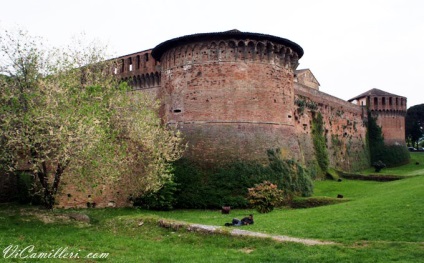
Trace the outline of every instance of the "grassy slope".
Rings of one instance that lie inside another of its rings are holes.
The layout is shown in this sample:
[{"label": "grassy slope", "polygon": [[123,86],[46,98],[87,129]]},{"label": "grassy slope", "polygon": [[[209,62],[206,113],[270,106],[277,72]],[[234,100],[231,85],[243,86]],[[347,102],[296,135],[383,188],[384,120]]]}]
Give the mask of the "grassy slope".
[{"label": "grassy slope", "polygon": [[235,210],[229,215],[222,215],[215,211],[205,211],[197,210],[193,211],[149,212],[164,217],[197,223],[220,225],[230,221],[234,217],[242,217],[251,212],[255,213],[256,224],[245,228],[250,230],[291,236],[323,239],[341,242],[350,242],[367,240],[372,241],[387,241],[424,242],[424,197],[423,193],[424,175],[413,178],[397,181],[383,183],[345,180],[341,182],[327,181],[316,182],[316,195],[334,197],[339,193],[350,199],[350,202],[334,205],[309,209],[290,210],[284,209],[278,209],[268,214],[260,214],[252,210]]},{"label": "grassy slope", "polygon": [[[146,219],[154,216],[140,212],[134,209],[101,209],[84,211],[96,220],[92,225],[77,225],[73,223],[51,223],[47,224],[35,219],[31,216],[18,216],[19,212],[14,206],[12,209],[0,209],[0,245],[2,249],[10,244],[18,245],[22,248],[29,245],[35,245],[35,252],[47,252],[63,247],[68,247],[69,251],[78,252],[81,257],[90,252],[105,252],[110,254],[107,260],[99,260],[110,262],[388,262],[392,261],[411,262],[416,262],[424,256],[422,244],[402,243],[387,244],[383,243],[361,243],[331,246],[308,246],[292,243],[279,243],[268,240],[243,238],[237,238],[226,236],[197,234],[180,231],[176,232],[157,227],[155,222]],[[31,260],[26,262],[69,262],[70,260]],[[1,258],[1,262],[25,262],[21,260]],[[77,262],[96,262],[93,260],[81,259]],[[215,215],[217,212],[207,211],[207,215]],[[143,226],[137,226],[141,220],[145,221]],[[52,214],[61,214],[68,211],[59,211]],[[186,215],[191,212],[181,212]]]},{"label": "grassy slope", "polygon": [[[15,207],[0,206],[0,251],[10,244],[23,246],[34,245],[37,252],[47,252],[60,247],[67,247],[83,256],[90,252],[110,252],[107,262],[394,262],[418,262],[424,258],[424,175],[402,180],[383,183],[345,180],[341,182],[327,181],[316,182],[315,195],[335,197],[339,193],[352,201],[346,203],[310,209],[289,210],[279,209],[267,214],[259,214],[251,210],[234,210],[228,215],[221,215],[219,211],[189,210],[182,210],[167,212],[142,211],[134,209],[98,209],[79,211],[88,214],[95,220],[92,225],[78,225],[74,223],[43,223],[27,213],[30,209],[21,210]],[[162,217],[196,223],[222,225],[235,217],[241,217],[253,212],[257,223],[242,229],[292,236],[336,241],[342,244],[334,246],[307,246],[291,243],[278,243],[268,240],[230,237],[226,236],[194,234],[183,231],[176,232],[158,227],[151,219]],[[0,252],[0,261],[11,262],[25,262],[21,260],[5,259]],[[46,214],[51,216],[72,211],[57,210]],[[71,260],[39,260],[39,262],[66,262]],[[140,221],[146,222],[143,226],[137,226]],[[77,262],[95,262],[84,259]]]},{"label": "grassy slope", "polygon": [[410,155],[411,155],[411,159],[409,163],[409,164],[397,167],[389,168],[384,168],[380,173],[376,173],[374,172],[374,168],[369,168],[365,170],[360,172],[360,173],[365,174],[377,174],[375,175],[381,174],[398,175],[409,176],[424,175],[424,152],[411,152]]}]

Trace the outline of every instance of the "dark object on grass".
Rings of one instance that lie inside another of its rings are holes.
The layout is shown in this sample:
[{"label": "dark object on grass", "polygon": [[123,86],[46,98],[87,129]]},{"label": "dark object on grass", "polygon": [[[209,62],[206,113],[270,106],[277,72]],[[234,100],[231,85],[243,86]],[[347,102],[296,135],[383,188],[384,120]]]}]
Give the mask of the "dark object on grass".
[{"label": "dark object on grass", "polygon": [[342,179],[340,178],[336,181],[341,182],[342,182]]},{"label": "dark object on grass", "polygon": [[338,193],[337,198],[343,198],[344,196],[340,194],[339,195]]},{"label": "dark object on grass", "polygon": [[418,165],[421,163],[417,162],[414,164]]},{"label": "dark object on grass", "polygon": [[221,213],[224,214],[229,214],[231,209],[231,207],[229,206],[223,206],[221,210]]},{"label": "dark object on grass", "polygon": [[380,160],[376,162],[374,162],[372,166],[375,168],[375,172],[379,172],[384,168],[387,166]]},{"label": "dark object on grass", "polygon": [[233,219],[231,223],[225,223],[225,226],[238,226],[249,225],[254,224],[253,216],[251,213],[248,217],[244,217],[244,218],[240,220],[236,218]]}]

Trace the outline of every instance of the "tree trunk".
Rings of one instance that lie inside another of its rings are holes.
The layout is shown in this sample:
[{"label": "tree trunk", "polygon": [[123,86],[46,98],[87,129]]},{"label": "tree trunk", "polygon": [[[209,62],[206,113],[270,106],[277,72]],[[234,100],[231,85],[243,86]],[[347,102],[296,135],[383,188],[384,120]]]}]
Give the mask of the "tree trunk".
[{"label": "tree trunk", "polygon": [[57,168],[55,174],[53,185],[52,193],[54,196],[58,193],[57,192],[61,178],[62,175],[65,169],[68,165],[70,161],[71,160],[68,160],[63,163],[63,164],[59,162],[57,166]]},{"label": "tree trunk", "polygon": [[66,161],[65,164],[58,163],[55,173],[54,178],[51,189],[50,189],[48,181],[48,176],[46,163],[44,161],[42,164],[42,171],[38,172],[37,175],[42,186],[44,191],[43,195],[43,199],[45,207],[48,209],[53,209],[55,202],[55,197],[57,193],[61,178],[62,175],[65,169],[69,163],[69,161]]},{"label": "tree trunk", "polygon": [[39,179],[40,183],[43,188],[43,200],[44,204],[47,209],[52,209],[53,207],[54,201],[54,197],[52,193],[49,189],[48,178],[47,170],[47,166],[45,162],[43,162],[41,171],[37,172],[37,176]]}]

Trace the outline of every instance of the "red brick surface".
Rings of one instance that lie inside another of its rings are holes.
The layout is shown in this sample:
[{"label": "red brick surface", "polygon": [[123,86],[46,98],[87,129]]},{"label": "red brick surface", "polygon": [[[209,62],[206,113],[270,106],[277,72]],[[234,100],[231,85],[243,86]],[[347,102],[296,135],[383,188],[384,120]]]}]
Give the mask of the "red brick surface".
[{"label": "red brick surface", "polygon": [[[247,39],[231,39],[219,40],[215,39],[210,41],[204,40],[192,43],[182,43],[165,51],[160,60],[160,64],[151,57],[149,50],[117,58],[123,63],[117,74],[136,88],[149,93],[156,94],[161,103],[160,115],[166,124],[178,127],[183,133],[189,146],[185,156],[205,165],[212,165],[239,160],[266,160],[266,149],[280,148],[284,157],[295,159],[310,168],[317,163],[314,151],[311,133],[313,116],[320,112],[323,116],[326,142],[331,166],[343,170],[354,170],[369,165],[366,141],[366,114],[361,106],[355,105],[319,91],[293,82],[293,72],[298,63],[296,54],[289,48],[277,43]],[[88,194],[92,190],[88,189],[83,193],[71,189],[70,198],[64,191],[58,206],[86,206],[86,202],[96,202],[99,207],[106,206],[112,201],[121,206],[127,204],[127,199],[112,188],[106,185],[102,194]],[[404,117],[401,115],[379,114],[379,124],[383,126],[383,132],[387,143],[404,142]],[[302,109],[296,104],[296,100],[304,100],[317,106],[313,109],[307,107]]]}]

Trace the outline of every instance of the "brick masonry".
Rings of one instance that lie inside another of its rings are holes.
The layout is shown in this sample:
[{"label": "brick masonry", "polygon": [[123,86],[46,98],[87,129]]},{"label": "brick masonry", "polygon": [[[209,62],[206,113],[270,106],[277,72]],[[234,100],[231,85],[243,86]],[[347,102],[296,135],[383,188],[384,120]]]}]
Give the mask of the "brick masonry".
[{"label": "brick masonry", "polygon": [[[326,142],[331,166],[346,171],[356,170],[370,165],[366,142],[366,113],[362,107],[337,98],[319,91],[317,86],[308,87],[294,81],[294,72],[304,51],[298,45],[288,40],[266,35],[229,31],[220,33],[211,33],[186,36],[161,43],[154,49],[132,54],[118,58],[119,66],[113,72],[126,81],[137,90],[154,94],[161,102],[160,115],[165,124],[176,127],[182,131],[189,145],[185,156],[203,165],[215,165],[236,160],[259,161],[266,159],[266,150],[272,148],[280,148],[285,157],[295,159],[308,167],[316,163],[311,133],[312,117],[319,112],[323,115]],[[121,206],[127,204],[127,198],[109,186],[103,186],[104,192],[96,194],[87,188],[83,194],[72,188],[66,188],[69,193],[63,192],[59,200],[59,207],[83,207],[94,199],[98,208],[114,204]],[[404,118],[400,115],[381,115],[380,121],[387,141],[404,141],[404,135],[397,127],[404,125]],[[299,107],[297,101],[304,101],[316,107]]]}]

